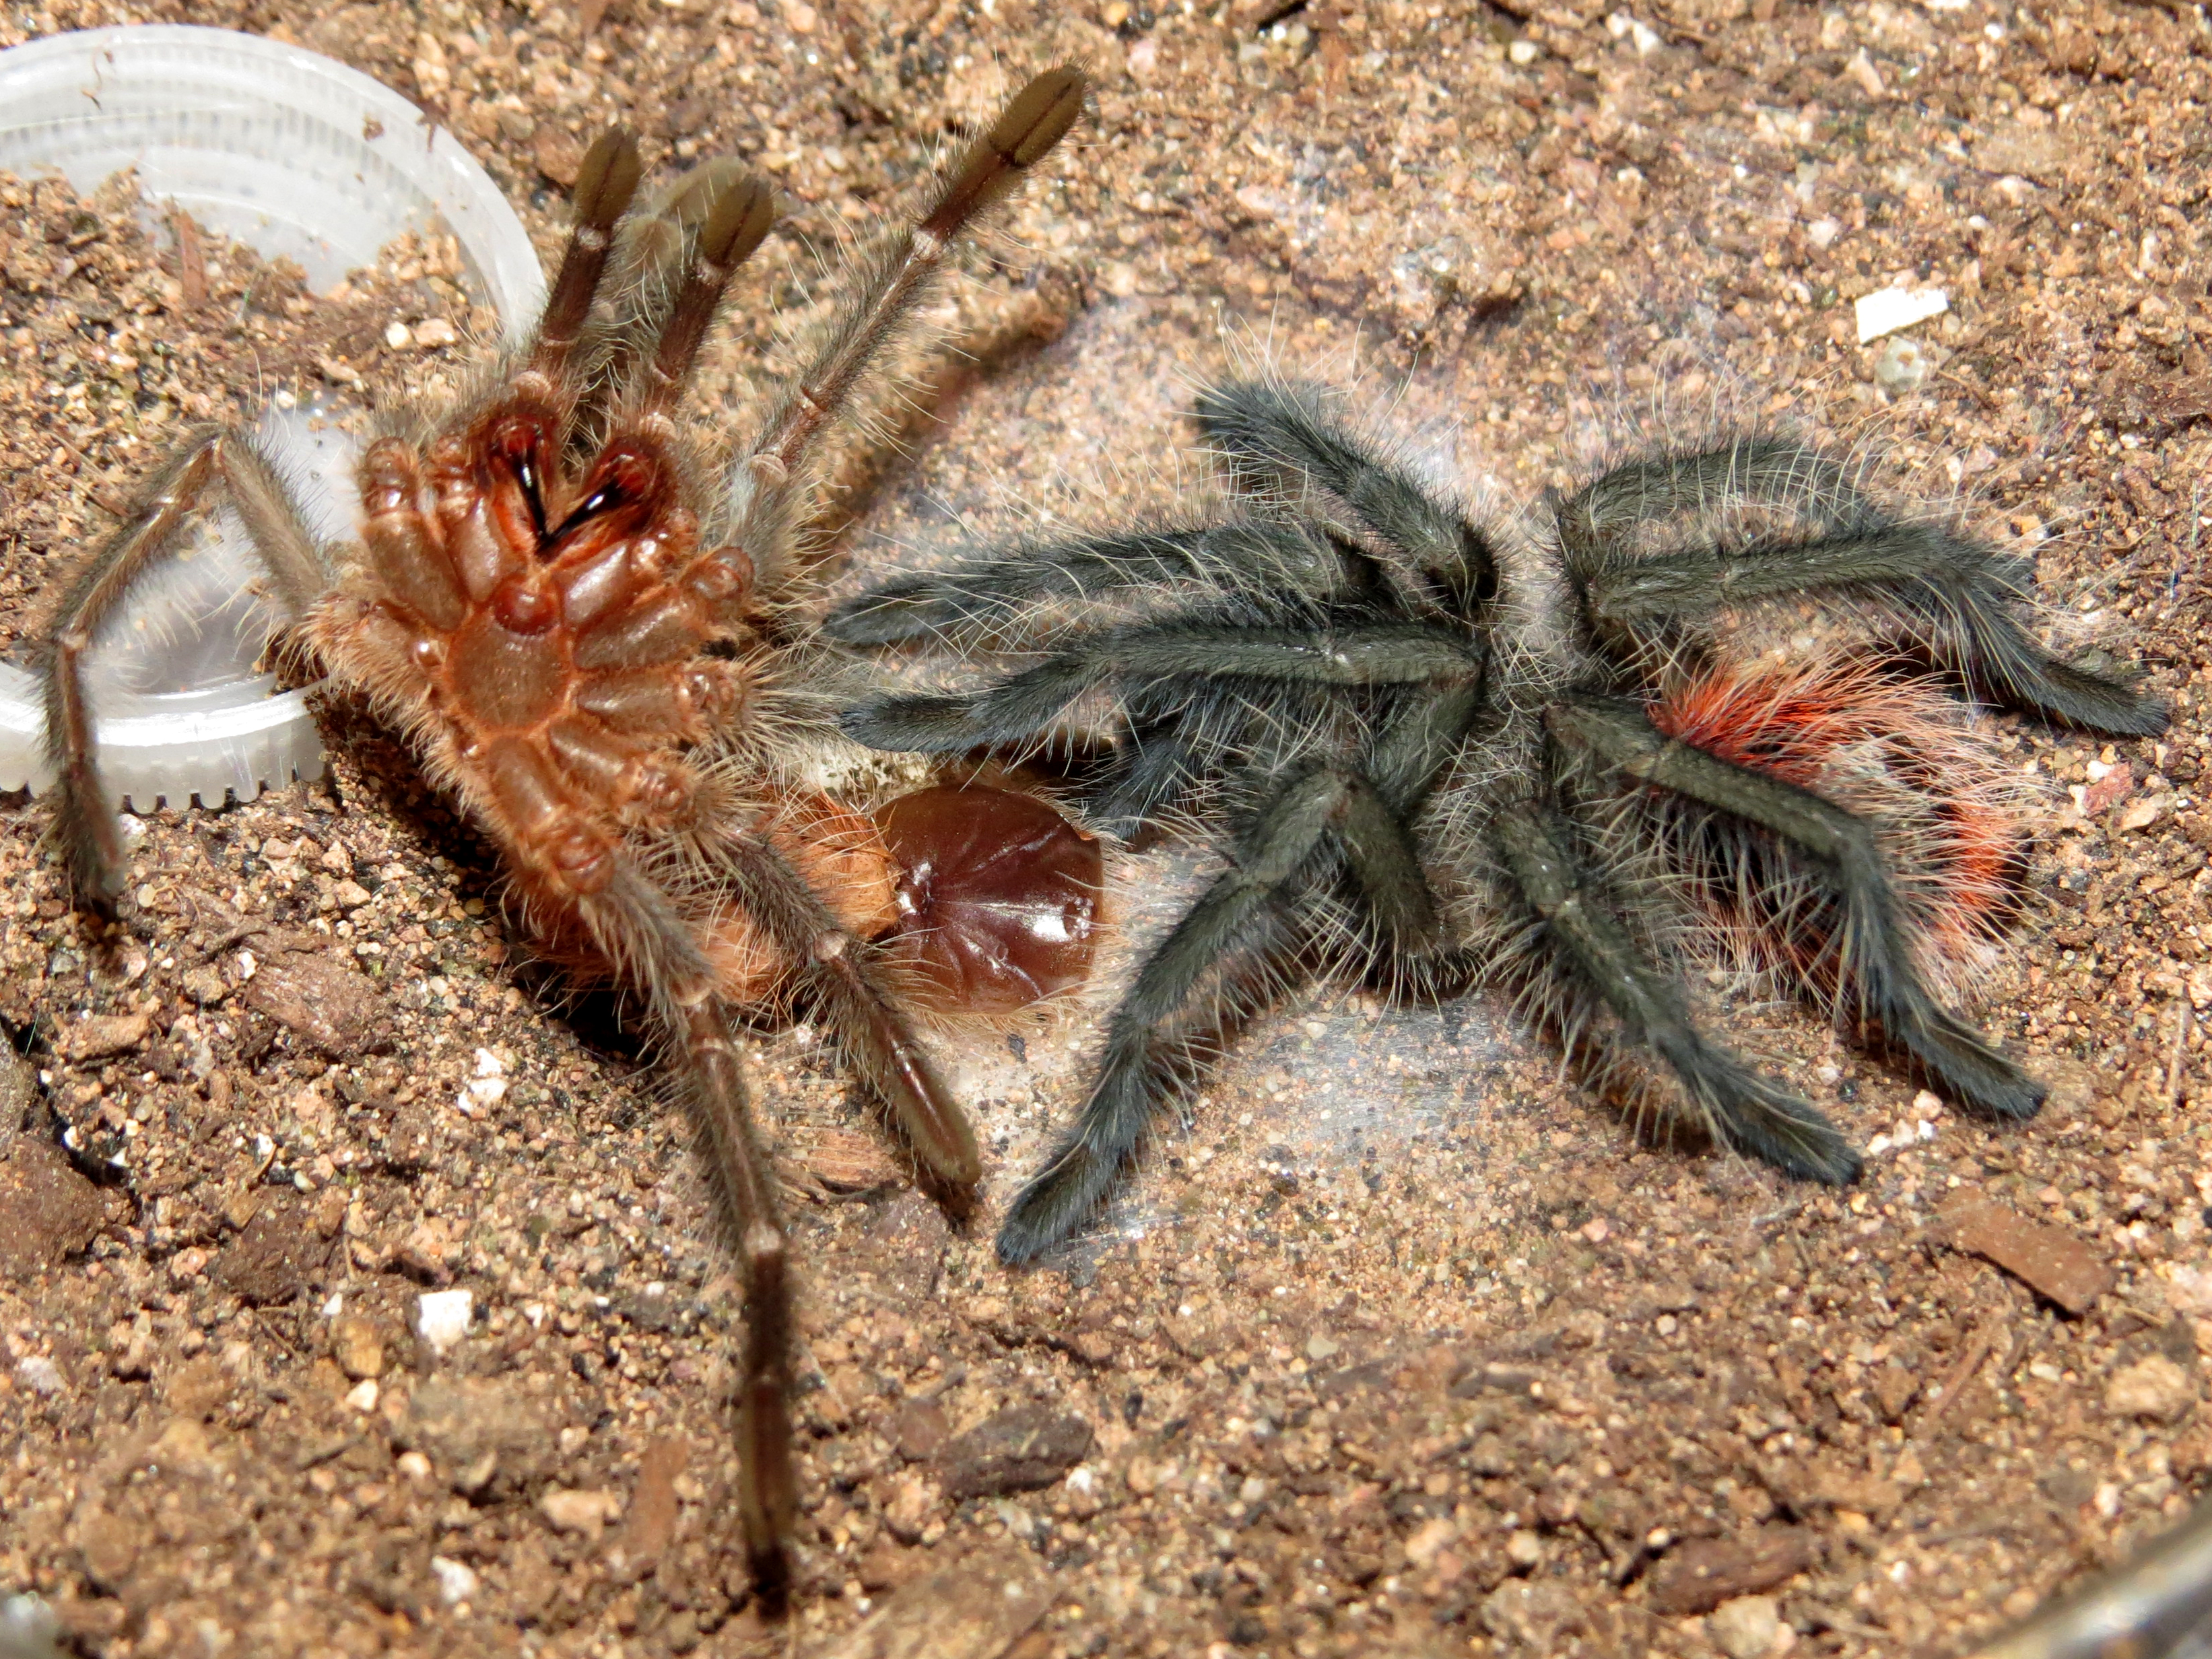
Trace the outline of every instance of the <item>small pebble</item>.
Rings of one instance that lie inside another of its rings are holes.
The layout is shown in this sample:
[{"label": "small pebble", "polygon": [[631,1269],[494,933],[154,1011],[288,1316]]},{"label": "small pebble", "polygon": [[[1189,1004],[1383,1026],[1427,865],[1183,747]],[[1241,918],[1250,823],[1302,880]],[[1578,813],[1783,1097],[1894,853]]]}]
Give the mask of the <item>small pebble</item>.
[{"label": "small pebble", "polygon": [[442,1556],[434,1556],[429,1563],[437,1584],[441,1600],[447,1607],[453,1607],[471,1599],[479,1590],[480,1580],[475,1571],[465,1564]]},{"label": "small pebble", "polygon": [[419,1295],[416,1328],[417,1333],[436,1354],[443,1355],[466,1335],[472,1315],[473,1293],[465,1289],[422,1292]]},{"label": "small pebble", "polygon": [[1707,1632],[1714,1644],[1732,1659],[1760,1659],[1774,1650],[1781,1628],[1778,1604],[1772,1596],[1755,1595],[1738,1597],[1723,1603],[1706,1617]]},{"label": "small pebble", "polygon": [[26,1386],[41,1396],[50,1396],[60,1391],[64,1385],[64,1379],[58,1368],[50,1358],[34,1355],[26,1357],[18,1362],[15,1373]]},{"label": "small pebble", "polygon": [[2105,1401],[2107,1412],[2117,1418],[2147,1418],[2168,1423],[2179,1420],[2194,1405],[2197,1392],[2188,1371],[2164,1355],[2152,1355],[2115,1373],[2107,1387]]},{"label": "small pebble", "polygon": [[1863,345],[1948,311],[1948,292],[1937,288],[1911,289],[1893,286],[1861,296],[1855,303],[1858,343]]},{"label": "small pebble", "polygon": [[382,1345],[373,1322],[359,1316],[343,1316],[335,1321],[331,1333],[331,1354],[349,1378],[365,1380],[380,1376],[385,1363]]},{"label": "small pebble", "polygon": [[1893,395],[1905,395],[1919,388],[1928,378],[1929,365],[1926,351],[1917,341],[1900,336],[1888,338],[1877,354],[1871,370],[1877,383]]}]

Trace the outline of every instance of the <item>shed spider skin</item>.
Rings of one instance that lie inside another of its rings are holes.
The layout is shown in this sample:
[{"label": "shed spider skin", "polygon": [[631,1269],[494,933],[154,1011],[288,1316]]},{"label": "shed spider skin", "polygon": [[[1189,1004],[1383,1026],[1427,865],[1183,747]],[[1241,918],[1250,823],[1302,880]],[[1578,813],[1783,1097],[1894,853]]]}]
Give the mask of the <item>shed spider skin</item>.
[{"label": "shed spider skin", "polygon": [[[551,957],[611,978],[644,1008],[696,1130],[719,1229],[742,1267],[746,1316],[738,1395],[742,1531],[756,1583],[770,1606],[785,1599],[795,1492],[789,1418],[791,1297],[773,1172],[750,1121],[736,1035],[745,1010],[772,996],[802,999],[831,1027],[863,1085],[884,1106],[923,1171],[957,1197],[981,1177],[975,1139],[918,1043],[873,938],[896,924],[895,872],[877,828],[805,781],[808,744],[842,744],[829,712],[838,666],[756,575],[786,573],[817,496],[820,451],[875,363],[939,281],[954,239],[1012,192],[1082,116],[1088,79],[1064,66],[1033,78],[939,177],[930,204],[866,265],[819,350],[749,442],[726,457],[694,454],[676,420],[701,345],[734,270],[774,227],[772,188],[723,161],[698,167],[650,209],[631,212],[641,175],[635,140],[617,129],[592,146],[574,189],[574,221],[537,333],[463,406],[376,437],[356,467],[364,531],[357,545],[319,545],[274,467],[243,431],[208,428],[185,443],[62,599],[45,644],[50,738],[60,783],[55,825],[81,903],[112,916],[125,856],[92,739],[82,665],[90,640],[145,571],[172,553],[200,498],[219,489],[236,507],[264,563],[292,647],[340,684],[362,690],[500,851],[520,910]],[[1097,872],[1062,845],[1046,860],[976,856],[969,827],[964,870],[981,874],[985,907],[1054,915],[1063,934],[1087,930]],[[1005,940],[977,948],[1040,991],[1081,972],[1080,950],[1046,959]],[[961,908],[963,891],[938,891],[938,908]]]},{"label": "shed spider skin", "polygon": [[1205,392],[1195,413],[1233,507],[1224,516],[1017,548],[890,581],[841,607],[827,631],[850,644],[1019,647],[1030,665],[978,691],[877,696],[847,715],[848,732],[881,748],[944,753],[1079,744],[1103,726],[1113,749],[1073,790],[1093,824],[1116,836],[1194,817],[1227,866],[1146,960],[1110,1022],[1079,1122],[1013,1202],[997,1248],[1013,1264],[1059,1244],[1094,1211],[1149,1127],[1262,1006],[1320,969],[1343,969],[1395,990],[1437,996],[1485,981],[1510,990],[1612,1092],[1802,1178],[1849,1182],[1860,1158],[1826,1116],[1702,1031],[1677,962],[1752,961],[1966,1105],[2000,1120],[2032,1116],[2045,1091],[1945,1002],[1997,935],[2021,833],[1997,769],[1971,734],[1959,696],[2094,732],[2141,737],[2164,728],[2163,708],[2093,668],[2057,660],[2028,632],[2029,568],[1964,533],[1878,502],[1835,460],[1767,436],[1632,459],[1547,502],[1526,537],[1442,498],[1301,386],[1242,381]]}]

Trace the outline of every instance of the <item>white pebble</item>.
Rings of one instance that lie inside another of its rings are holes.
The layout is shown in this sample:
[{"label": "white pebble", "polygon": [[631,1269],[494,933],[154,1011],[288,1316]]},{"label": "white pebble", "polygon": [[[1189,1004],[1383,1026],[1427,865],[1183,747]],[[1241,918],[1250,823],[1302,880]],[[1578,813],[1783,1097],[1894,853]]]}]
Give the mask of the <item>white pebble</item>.
[{"label": "white pebble", "polygon": [[1707,1632],[1714,1644],[1732,1659],[1759,1659],[1774,1650],[1781,1627],[1776,1600],[1766,1595],[1745,1595],[1723,1603],[1706,1619]]},{"label": "white pebble", "polygon": [[1509,60],[1516,66],[1525,68],[1536,62],[1540,54],[1540,47],[1534,41],[1525,39],[1516,39],[1510,43],[1506,49]]},{"label": "white pebble", "polygon": [[405,349],[412,344],[414,337],[412,332],[404,322],[395,320],[388,325],[384,333],[384,339],[388,348],[394,350]]},{"label": "white pebble", "polygon": [[1948,292],[1941,288],[1911,289],[1893,286],[1861,296],[1855,303],[1858,343],[1864,344],[1948,311]]},{"label": "white pebble", "polygon": [[457,1109],[465,1116],[473,1117],[477,1111],[497,1103],[503,1097],[508,1088],[505,1063],[489,1050],[480,1048],[475,1052],[475,1074],[456,1101]]},{"label": "white pebble", "polygon": [[16,1374],[25,1385],[41,1396],[50,1396],[60,1391],[64,1385],[64,1380],[58,1368],[50,1358],[34,1355],[23,1358],[17,1363]]},{"label": "white pebble", "polygon": [[416,1330],[434,1352],[442,1355],[465,1336],[472,1316],[472,1292],[465,1289],[420,1293]]},{"label": "white pebble", "polygon": [[465,1564],[445,1557],[434,1556],[429,1565],[437,1581],[440,1596],[445,1605],[451,1607],[468,1600],[477,1593],[480,1582],[477,1574]]},{"label": "white pebble", "polygon": [[364,1379],[345,1396],[345,1404],[356,1411],[365,1413],[374,1411],[378,1402],[380,1389],[374,1379]]},{"label": "white pebble", "polygon": [[1927,353],[1917,340],[1900,336],[1888,338],[1877,354],[1871,370],[1876,382],[1893,395],[1905,395],[1917,390],[1925,382],[1930,368]]}]

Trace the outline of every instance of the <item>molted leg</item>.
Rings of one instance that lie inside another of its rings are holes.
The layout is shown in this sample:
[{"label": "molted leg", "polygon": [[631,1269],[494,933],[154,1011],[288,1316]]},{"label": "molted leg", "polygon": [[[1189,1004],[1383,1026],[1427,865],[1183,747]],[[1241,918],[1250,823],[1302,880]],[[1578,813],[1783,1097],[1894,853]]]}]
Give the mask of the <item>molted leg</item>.
[{"label": "molted leg", "polygon": [[791,1315],[786,1241],[775,1200],[774,1173],[753,1127],[727,1009],[714,994],[714,972],[697,941],[663,891],[616,855],[604,893],[574,901],[574,915],[648,1006],[676,1061],[686,1108],[713,1177],[708,1184],[720,1231],[744,1277],[746,1328],[738,1365],[739,1510],[755,1582],[772,1611],[780,1608],[788,1588],[787,1542],[797,1504],[789,1415]]},{"label": "molted leg", "polygon": [[729,882],[732,904],[775,948],[803,994],[813,998],[867,1086],[891,1113],[918,1159],[940,1179],[958,1188],[971,1188],[981,1176],[980,1156],[966,1117],[937,1076],[889,988],[882,983],[863,941],[856,937],[783,853],[758,836],[726,836],[702,848]]},{"label": "molted leg", "polygon": [[738,483],[747,499],[736,542],[750,548],[781,544],[775,532],[810,481],[820,435],[835,421],[885,344],[894,338],[938,281],[951,243],[982,214],[1007,198],[1079,118],[1090,82],[1082,70],[1066,65],[1036,76],[1016,94],[994,124],[949,169],[936,199],[918,224],[902,234],[878,261],[862,291],[835,319],[824,345],[768,421],[747,458]]},{"label": "molted leg", "polygon": [[217,483],[237,512],[271,580],[276,606],[285,626],[297,623],[330,585],[330,568],[280,477],[249,434],[234,428],[209,428],[195,433],[149,483],[121,529],[100,548],[65,592],[41,647],[46,685],[47,743],[59,780],[54,832],[64,849],[77,902],[111,917],[123,880],[123,847],[92,744],[92,714],[84,696],[82,660],[97,633],[146,573],[174,552],[193,509]]}]

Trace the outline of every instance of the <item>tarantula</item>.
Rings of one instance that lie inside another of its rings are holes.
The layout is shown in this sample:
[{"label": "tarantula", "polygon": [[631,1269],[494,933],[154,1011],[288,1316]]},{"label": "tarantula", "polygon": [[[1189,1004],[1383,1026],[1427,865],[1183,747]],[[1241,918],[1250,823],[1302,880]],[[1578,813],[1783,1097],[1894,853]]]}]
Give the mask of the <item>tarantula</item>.
[{"label": "tarantula", "polygon": [[[836,670],[767,585],[795,579],[823,439],[850,410],[856,388],[937,281],[954,239],[1013,190],[1080,118],[1087,78],[1066,66],[1035,77],[940,177],[927,210],[880,250],[811,362],[750,446],[722,459],[692,453],[676,421],[699,349],[734,270],[773,228],[773,190],[725,162],[699,167],[652,210],[629,211],[641,174],[635,140],[617,129],[589,150],[574,190],[574,221],[536,335],[456,410],[391,429],[368,446],[356,468],[364,529],[357,546],[319,546],[273,466],[244,432],[210,428],[189,441],[63,599],[46,640],[50,742],[61,784],[56,824],[81,902],[112,915],[125,854],[92,741],[81,662],[94,634],[146,569],[173,550],[198,497],[220,485],[250,532],[294,642],[335,682],[362,690],[501,853],[520,908],[551,957],[608,975],[646,1009],[702,1141],[717,1222],[743,1267],[746,1329],[739,1378],[742,1528],[757,1584],[780,1597],[795,1498],[787,1408],[790,1294],[773,1174],[752,1127],[735,1048],[745,1011],[779,990],[811,1003],[928,1176],[958,1194],[981,1176],[974,1135],[921,1048],[872,939],[894,922],[889,857],[878,830],[805,781],[809,742],[842,744],[827,711]],[[892,824],[908,853],[902,901],[959,909],[958,878],[981,875],[999,910],[1067,905],[1088,916],[1080,861],[1023,806],[976,795],[992,817],[980,828],[963,798],[932,799]],[[953,978],[1067,967],[975,935]]]},{"label": "tarantula", "polygon": [[2115,736],[2159,732],[2164,711],[2093,669],[2054,659],[2024,626],[2033,575],[2025,562],[1872,501],[1845,467],[1794,442],[1760,437],[1632,460],[1547,503],[1533,544],[1431,491],[1400,461],[1333,419],[1312,389],[1248,381],[1205,392],[1195,416],[1237,509],[1212,520],[1023,547],[890,581],[841,607],[828,631],[855,646],[942,640],[1021,647],[1043,659],[979,692],[879,695],[848,714],[848,732],[882,749],[951,753],[1000,746],[1048,748],[1106,723],[1116,742],[1074,791],[1095,825],[1121,836],[1182,812],[1218,836],[1227,866],[1145,961],[1110,1023],[1081,1121],[1014,1200],[997,1247],[1014,1264],[1062,1241],[1098,1202],[1150,1123],[1269,997],[1320,965],[1349,966],[1398,989],[1448,995],[1480,981],[1509,988],[1619,1095],[1802,1177],[1846,1183],[1860,1159],[1825,1116],[1700,1031],[1681,978],[1661,964],[1720,942],[1893,1048],[1952,1097],[1999,1119],[2033,1115],[2045,1091],[1948,1007],[1939,994],[1985,954],[2004,915],[2019,831],[1951,692]]}]

